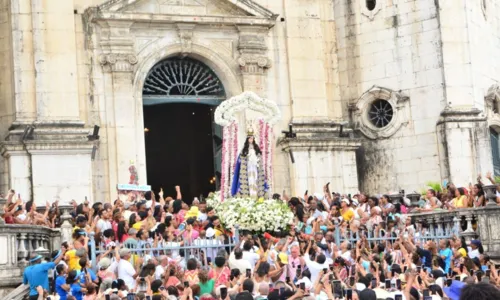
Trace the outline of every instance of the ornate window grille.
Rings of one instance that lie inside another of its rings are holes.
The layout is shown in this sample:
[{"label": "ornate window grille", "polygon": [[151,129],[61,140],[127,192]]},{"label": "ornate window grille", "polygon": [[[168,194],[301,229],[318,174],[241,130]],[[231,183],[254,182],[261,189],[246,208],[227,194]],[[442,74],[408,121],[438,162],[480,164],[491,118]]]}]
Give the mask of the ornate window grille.
[{"label": "ornate window grille", "polygon": [[223,86],[219,79],[211,69],[199,61],[187,58],[174,58],[161,61],[154,66],[149,73],[144,83],[143,92],[144,95],[158,96],[187,97],[187,98],[196,97],[225,99],[225,92]]},{"label": "ornate window grille", "polygon": [[391,104],[387,101],[382,99],[378,99],[371,104],[370,109],[368,113],[369,119],[374,126],[378,128],[382,128],[387,126],[392,121],[393,115],[393,109]]}]

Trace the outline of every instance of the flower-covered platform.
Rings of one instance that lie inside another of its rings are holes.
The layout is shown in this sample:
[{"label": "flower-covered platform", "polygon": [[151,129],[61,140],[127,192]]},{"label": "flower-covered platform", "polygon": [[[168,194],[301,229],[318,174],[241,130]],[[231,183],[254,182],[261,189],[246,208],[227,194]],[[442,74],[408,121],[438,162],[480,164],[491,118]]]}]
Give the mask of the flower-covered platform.
[{"label": "flower-covered platform", "polygon": [[243,230],[250,231],[255,233],[272,232],[287,230],[289,226],[293,221],[294,216],[293,213],[286,203],[280,200],[266,200],[262,199],[258,200],[251,198],[227,198],[221,201],[220,194],[221,193],[217,192],[210,195],[206,200],[207,206],[214,207],[224,227],[231,230],[235,225],[239,225],[239,230]]}]

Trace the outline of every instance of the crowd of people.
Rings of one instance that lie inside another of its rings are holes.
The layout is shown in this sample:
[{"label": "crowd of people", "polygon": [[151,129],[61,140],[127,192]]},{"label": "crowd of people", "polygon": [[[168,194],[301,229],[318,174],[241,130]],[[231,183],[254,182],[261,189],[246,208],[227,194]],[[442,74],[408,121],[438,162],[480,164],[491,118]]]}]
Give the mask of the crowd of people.
[{"label": "crowd of people", "polygon": [[[483,249],[480,240],[467,241],[459,236],[452,236],[439,240],[423,239],[422,234],[407,213],[413,211],[447,210],[483,206],[486,202],[479,177],[478,183],[467,188],[457,187],[450,183],[441,192],[429,188],[417,207],[411,207],[410,202],[402,196],[400,203],[393,203],[387,195],[371,196],[361,193],[352,196],[329,192],[328,183],[322,193],[297,197],[274,195],[274,201],[285,201],[294,213],[295,221],[282,233],[253,233],[224,227],[215,209],[196,199],[187,204],[178,185],[175,198],[159,196],[152,192],[127,194],[111,203],[90,202],[86,199],[80,204],[73,202],[73,221],[72,241],[66,241],[48,257],[33,255],[24,271],[24,283],[30,286],[30,299],[54,299],[66,300],[115,299],[223,300],[346,299],[354,300],[383,299],[403,300],[418,299],[500,299],[500,273]],[[32,202],[24,203],[12,189],[7,197],[3,218],[7,224],[30,224],[54,227],[60,226],[60,213],[57,202],[48,204],[44,212],[37,212]],[[186,246],[200,245],[201,240],[220,246],[211,251],[200,249],[196,251],[182,250]],[[95,254],[89,243],[92,235],[97,246]],[[336,240],[335,231],[338,227],[342,240]],[[494,183],[494,179],[488,174],[487,179]],[[237,243],[232,247],[226,247],[230,243]]]}]

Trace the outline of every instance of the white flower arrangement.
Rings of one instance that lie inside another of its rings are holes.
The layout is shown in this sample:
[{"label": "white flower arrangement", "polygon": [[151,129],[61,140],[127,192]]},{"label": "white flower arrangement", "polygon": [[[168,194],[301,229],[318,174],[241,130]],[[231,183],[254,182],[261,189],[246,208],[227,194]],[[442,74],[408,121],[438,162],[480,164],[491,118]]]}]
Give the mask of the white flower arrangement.
[{"label": "white flower arrangement", "polygon": [[236,113],[246,109],[250,109],[255,111],[260,112],[264,115],[263,120],[272,125],[278,122],[282,116],[276,103],[267,99],[259,97],[258,95],[253,92],[247,91],[239,95],[222,102],[217,108],[214,115],[215,121],[218,124],[222,126],[226,126],[230,124],[234,121],[236,121]]},{"label": "white flower arrangement", "polygon": [[221,201],[219,192],[215,192],[207,198],[207,205],[214,208],[222,223],[228,229],[232,229],[235,225],[239,225],[239,230],[246,230],[259,233],[285,230],[293,223],[294,217],[293,213],[285,202],[273,200],[256,200],[252,198],[225,198],[224,201]]}]

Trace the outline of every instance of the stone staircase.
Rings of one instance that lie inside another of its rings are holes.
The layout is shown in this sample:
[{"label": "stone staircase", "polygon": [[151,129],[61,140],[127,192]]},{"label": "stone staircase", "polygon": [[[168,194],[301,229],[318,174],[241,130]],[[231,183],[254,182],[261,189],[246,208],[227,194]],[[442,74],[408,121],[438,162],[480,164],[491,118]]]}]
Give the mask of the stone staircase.
[{"label": "stone staircase", "polygon": [[28,299],[29,293],[29,285],[22,284],[19,286],[18,287],[2,297],[3,300],[19,300]]}]

